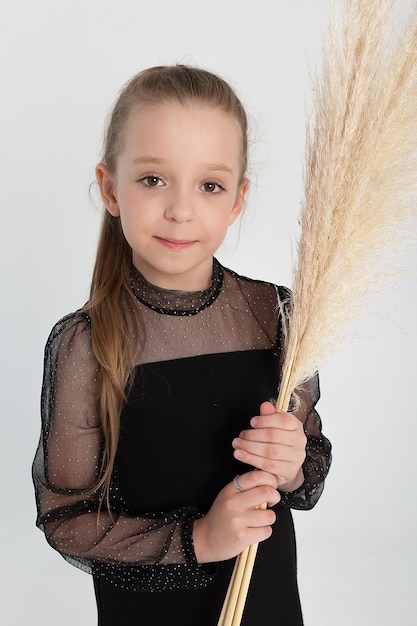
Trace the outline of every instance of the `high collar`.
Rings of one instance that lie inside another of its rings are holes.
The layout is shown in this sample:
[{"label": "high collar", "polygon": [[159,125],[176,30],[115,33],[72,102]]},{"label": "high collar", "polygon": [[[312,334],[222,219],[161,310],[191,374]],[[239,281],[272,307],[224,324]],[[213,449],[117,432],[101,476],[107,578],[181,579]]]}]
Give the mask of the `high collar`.
[{"label": "high collar", "polygon": [[158,313],[179,316],[186,316],[195,315],[209,306],[215,301],[219,294],[223,283],[223,269],[217,259],[213,258],[213,271],[211,280],[211,284],[206,290],[200,291],[185,291],[165,289],[154,285],[148,281],[144,277],[132,263],[130,278],[131,286],[134,296],[142,303]]}]

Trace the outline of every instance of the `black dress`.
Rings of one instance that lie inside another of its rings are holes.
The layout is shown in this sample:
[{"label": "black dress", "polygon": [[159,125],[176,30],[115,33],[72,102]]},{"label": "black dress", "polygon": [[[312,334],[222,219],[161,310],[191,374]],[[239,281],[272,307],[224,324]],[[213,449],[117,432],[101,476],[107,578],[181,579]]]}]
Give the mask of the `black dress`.
[{"label": "black dress", "polygon": [[[66,317],[54,327],[46,348],[43,396],[43,432],[34,464],[34,477],[38,506],[38,522],[51,545],[69,561],[93,574],[100,626],[128,626],[178,624],[185,626],[216,626],[235,560],[205,565],[196,563],[192,540],[193,520],[206,513],[220,490],[237,475],[249,469],[233,458],[231,440],[245,429],[263,401],[276,399],[282,355],[282,333],[279,301],[289,297],[287,292],[270,284],[241,277],[214,261],[212,286],[202,293],[171,292],[152,286],[132,267],[131,284],[146,341],[138,343],[137,365],[133,372],[127,402],[121,414],[120,437],[111,493],[112,514],[102,508],[99,513],[96,496],[82,497],[83,491],[93,484],[100,467],[101,434],[95,389],[98,369],[91,348],[88,316],[79,312]],[[316,378],[301,391],[297,415],[303,422],[307,436],[307,456],[303,468],[306,482],[296,491],[282,496],[272,537],[260,545],[241,626],[275,625],[296,626],[303,624],[297,587],[295,538],[290,508],[310,509],[320,496],[330,463],[330,444],[321,432],[321,422],[314,408],[319,395]]]}]

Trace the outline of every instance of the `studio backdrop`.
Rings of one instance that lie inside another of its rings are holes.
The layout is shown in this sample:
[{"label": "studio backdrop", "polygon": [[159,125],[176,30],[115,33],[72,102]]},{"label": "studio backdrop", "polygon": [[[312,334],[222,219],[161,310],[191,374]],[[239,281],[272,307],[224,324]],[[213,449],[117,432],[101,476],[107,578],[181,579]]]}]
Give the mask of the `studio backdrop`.
[{"label": "studio backdrop", "polygon": [[[311,102],[310,74],[320,70],[322,36],[330,5],[329,0],[228,0],[194,1],[88,0],[0,0],[1,133],[1,170],[2,226],[0,230],[2,283],[1,436],[1,543],[0,620],[3,625],[91,626],[97,622],[91,578],[69,565],[48,547],[42,534],[35,527],[35,508],[30,471],[40,427],[39,403],[44,345],[51,326],[62,316],[83,305],[87,298],[101,213],[93,175],[100,153],[105,118],[122,84],[140,70],[156,64],[189,63],[215,71],[231,82],[244,102],[251,118],[250,192],[245,212],[218,253],[219,260],[241,274],[290,286],[292,249],[297,232],[301,198],[305,125]],[[295,512],[301,597],[307,626],[383,626],[415,623],[417,612],[415,586],[417,566],[415,483],[416,461],[415,355],[417,351],[417,293],[415,277],[401,271],[394,282],[397,289],[384,292],[374,303],[378,314],[370,316],[358,329],[363,337],[344,350],[321,371],[322,398],[318,406],[327,436],[333,441],[334,461],[322,498],[312,512]],[[408,248],[398,263],[416,268],[416,248]],[[408,11],[412,1],[399,3]]]}]

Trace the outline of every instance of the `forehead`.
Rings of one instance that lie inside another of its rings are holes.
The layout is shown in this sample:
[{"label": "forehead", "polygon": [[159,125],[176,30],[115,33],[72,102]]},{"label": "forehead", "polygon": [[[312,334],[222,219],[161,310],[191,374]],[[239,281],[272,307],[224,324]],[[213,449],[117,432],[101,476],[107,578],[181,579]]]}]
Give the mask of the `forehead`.
[{"label": "forehead", "polygon": [[188,101],[184,103],[170,100],[162,103],[138,106],[133,109],[124,128],[120,153],[130,153],[131,157],[136,151],[151,150],[157,153],[163,152],[163,156],[174,155],[176,151],[185,151],[191,154],[205,153],[208,155],[222,152],[223,158],[236,159],[241,159],[242,143],[241,130],[238,121],[232,114],[214,106],[194,101]]}]

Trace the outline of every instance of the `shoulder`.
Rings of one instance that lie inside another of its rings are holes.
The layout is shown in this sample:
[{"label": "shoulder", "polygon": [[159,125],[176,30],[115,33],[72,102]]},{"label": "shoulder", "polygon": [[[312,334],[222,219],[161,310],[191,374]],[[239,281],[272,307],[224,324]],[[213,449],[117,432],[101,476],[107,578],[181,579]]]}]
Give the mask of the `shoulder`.
[{"label": "shoulder", "polygon": [[280,302],[285,304],[291,301],[292,295],[291,290],[285,286],[279,285],[263,280],[251,278],[240,274],[229,268],[223,267],[225,282],[235,283],[242,292],[243,293],[252,299],[260,299],[264,300],[267,299],[275,302],[275,304],[280,303]]},{"label": "shoulder", "polygon": [[222,294],[222,298],[237,315],[237,323],[250,318],[253,323],[253,332],[257,333],[261,331],[269,337],[275,346],[279,338],[283,322],[288,316],[291,309],[291,292],[286,287],[262,280],[247,277],[227,268],[223,268],[224,274],[224,288]]},{"label": "shoulder", "polygon": [[59,321],[55,323],[49,335],[46,343],[45,352],[48,353],[55,350],[64,343],[68,346],[75,342],[80,343],[86,343],[90,344],[91,338],[91,331],[90,333],[91,323],[88,314],[81,309],[63,316]]}]

